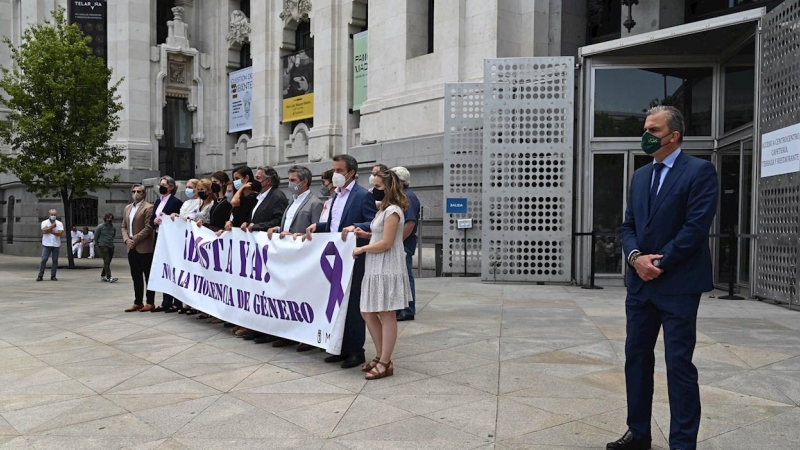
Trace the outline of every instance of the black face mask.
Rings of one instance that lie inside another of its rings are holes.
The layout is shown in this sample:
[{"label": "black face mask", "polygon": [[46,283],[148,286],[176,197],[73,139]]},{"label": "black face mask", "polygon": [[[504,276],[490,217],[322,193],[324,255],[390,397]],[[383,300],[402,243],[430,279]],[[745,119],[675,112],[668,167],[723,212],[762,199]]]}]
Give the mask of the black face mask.
[{"label": "black face mask", "polygon": [[164,186],[160,186],[159,188],[159,192],[162,196],[163,195],[167,194],[168,190],[168,188]]},{"label": "black face mask", "polygon": [[385,196],[385,192],[386,191],[375,188],[376,189],[373,189],[372,193],[374,200],[379,202],[383,200]]},{"label": "black face mask", "polygon": [[221,185],[217,184],[212,184],[211,187],[212,192],[216,194],[218,194],[220,191],[221,193]]},{"label": "black face mask", "polygon": [[203,201],[207,199],[208,197],[208,193],[204,191],[200,191],[202,192],[198,192],[198,195],[199,199],[203,200]]},{"label": "black face mask", "polygon": [[260,193],[261,189],[262,191],[262,186],[260,182],[256,181],[253,181],[251,184],[251,190],[256,193]]}]

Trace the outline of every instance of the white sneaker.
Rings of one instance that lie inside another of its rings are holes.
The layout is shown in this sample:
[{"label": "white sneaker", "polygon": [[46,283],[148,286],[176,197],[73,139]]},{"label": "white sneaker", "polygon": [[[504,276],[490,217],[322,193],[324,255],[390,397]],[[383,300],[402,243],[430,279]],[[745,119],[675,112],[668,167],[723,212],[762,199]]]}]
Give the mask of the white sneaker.
[{"label": "white sneaker", "polygon": [[109,281],[108,278],[104,277],[101,277],[101,281],[103,282],[107,282]]},{"label": "white sneaker", "polygon": [[109,283],[113,283],[119,280],[117,279],[119,278],[113,278],[113,277],[107,280]]}]

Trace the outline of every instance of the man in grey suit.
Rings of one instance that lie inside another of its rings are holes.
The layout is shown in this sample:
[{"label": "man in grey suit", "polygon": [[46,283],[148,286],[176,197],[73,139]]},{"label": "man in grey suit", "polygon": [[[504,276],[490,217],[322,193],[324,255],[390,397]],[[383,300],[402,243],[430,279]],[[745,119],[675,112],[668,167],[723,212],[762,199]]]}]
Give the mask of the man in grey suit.
[{"label": "man in grey suit", "polygon": [[[312,177],[311,171],[304,166],[294,165],[289,170],[289,189],[293,197],[293,201],[285,211],[282,217],[280,226],[268,229],[268,236],[271,240],[274,233],[280,233],[280,238],[284,238],[288,235],[294,235],[294,238],[305,233],[306,229],[312,224],[318,222],[323,208],[323,203],[314,195],[310,191],[310,185]],[[296,342],[284,339],[279,339],[273,342],[273,347],[283,347],[295,344]],[[315,347],[305,344],[300,344],[297,349],[298,352],[309,351]]]}]

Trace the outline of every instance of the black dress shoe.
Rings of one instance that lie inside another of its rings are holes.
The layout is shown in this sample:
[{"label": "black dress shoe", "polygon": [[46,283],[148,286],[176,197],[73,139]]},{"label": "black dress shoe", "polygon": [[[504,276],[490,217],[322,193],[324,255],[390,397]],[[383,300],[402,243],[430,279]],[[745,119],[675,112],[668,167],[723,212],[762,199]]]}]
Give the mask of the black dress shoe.
[{"label": "black dress shoe", "polygon": [[397,319],[395,319],[399,322],[404,321],[411,321],[415,320],[415,319],[414,315],[407,314],[403,313],[401,313],[397,315]]},{"label": "black dress shoe", "polygon": [[40,276],[36,278],[37,283],[38,282],[43,280],[43,277]]},{"label": "black dress shoe", "polygon": [[[228,322],[225,322],[223,326],[225,327],[223,328],[232,328],[236,326],[236,324]],[[211,317],[210,314],[209,317]]]},{"label": "black dress shoe", "polygon": [[308,344],[302,343],[300,344],[299,344],[296,350],[298,352],[306,352],[314,349],[315,347],[312,346]]},{"label": "black dress shoe", "polygon": [[278,339],[272,343],[272,347],[278,348],[290,346],[297,344],[297,342],[289,340],[283,339]]},{"label": "black dress shoe", "polygon": [[242,339],[247,341],[254,340],[262,336],[262,333],[258,332],[251,331],[242,335]]},{"label": "black dress shoe", "polygon": [[179,311],[177,308],[167,308],[169,309],[164,309],[164,313],[175,313]]},{"label": "black dress shoe", "polygon": [[343,369],[347,369],[359,366],[365,363],[365,357],[362,353],[361,355],[353,355],[349,356],[342,362],[341,366]]},{"label": "black dress shoe", "polygon": [[651,450],[651,435],[648,435],[641,439],[635,439],[631,431],[629,429],[621,438],[616,441],[608,443],[605,448],[608,450]]},{"label": "black dress shoe", "polygon": [[329,363],[333,363],[340,362],[344,361],[347,357],[344,355],[331,355],[324,358],[324,362]]},{"label": "black dress shoe", "polygon": [[163,312],[164,310],[164,308],[160,307],[156,307],[149,311],[152,313]]},{"label": "black dress shoe", "polygon": [[261,344],[275,342],[278,338],[274,336],[265,334],[259,336],[253,341],[257,344]]},{"label": "black dress shoe", "polygon": [[52,281],[58,281],[58,279],[54,276],[53,276],[49,279]]}]

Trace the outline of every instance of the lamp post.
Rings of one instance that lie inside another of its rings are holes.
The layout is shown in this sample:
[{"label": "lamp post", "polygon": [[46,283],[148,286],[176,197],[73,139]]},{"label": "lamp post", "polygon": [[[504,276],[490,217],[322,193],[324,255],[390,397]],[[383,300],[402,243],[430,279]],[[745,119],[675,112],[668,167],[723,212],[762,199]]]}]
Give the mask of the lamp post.
[{"label": "lamp post", "polygon": [[627,6],[628,10],[628,15],[626,19],[623,24],[630,34],[632,28],[637,24],[633,19],[632,14],[632,9],[633,5],[638,5],[640,0],[622,0],[622,5]]}]

